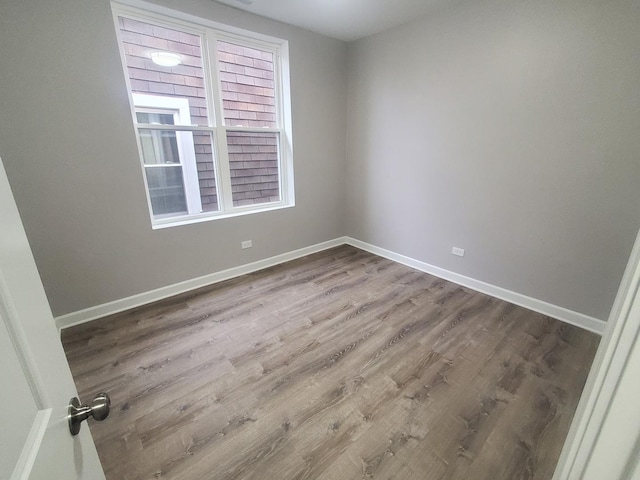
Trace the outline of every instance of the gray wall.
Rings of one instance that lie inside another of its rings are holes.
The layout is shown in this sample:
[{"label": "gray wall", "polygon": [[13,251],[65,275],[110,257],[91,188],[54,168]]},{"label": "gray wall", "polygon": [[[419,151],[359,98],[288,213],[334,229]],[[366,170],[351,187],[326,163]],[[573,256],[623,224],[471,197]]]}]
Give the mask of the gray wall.
[{"label": "gray wall", "polygon": [[[321,242],[344,234],[344,173],[346,142],[346,43],[234,10],[207,0],[162,1],[158,3],[228,24],[289,40],[294,138],[296,208],[152,231],[149,218],[127,96],[109,3],[105,0],[3,1],[0,9],[0,150],[54,315],[60,315]],[[240,250],[240,240],[253,239],[253,249]]]},{"label": "gray wall", "polygon": [[[347,235],[437,266],[601,319],[606,319],[640,222],[640,6],[633,1],[487,1],[444,9],[434,15],[349,45]],[[465,258],[451,256],[452,245],[467,249]]]},{"label": "gray wall", "polygon": [[[345,234],[435,265],[599,318],[606,318],[640,221],[640,28],[640,13],[633,1],[490,1],[451,5],[429,17],[349,45],[255,16],[205,0],[155,0],[160,4],[290,41],[296,192],[296,208],[155,231],[151,230],[123,76],[108,2],[104,0],[1,2],[0,8],[0,149],[54,314],[60,315],[331,239]],[[467,249],[463,260],[450,254],[453,245]],[[252,238],[255,247],[241,251],[239,241]]]}]

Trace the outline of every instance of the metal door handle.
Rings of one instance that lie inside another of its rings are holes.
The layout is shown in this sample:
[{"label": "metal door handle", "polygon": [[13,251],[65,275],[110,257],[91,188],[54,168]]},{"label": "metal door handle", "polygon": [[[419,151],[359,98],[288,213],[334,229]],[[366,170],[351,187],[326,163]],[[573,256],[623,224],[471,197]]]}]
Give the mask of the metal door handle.
[{"label": "metal door handle", "polygon": [[110,397],[105,393],[99,393],[93,400],[91,406],[82,405],[77,397],[72,398],[68,407],[68,419],[69,427],[72,437],[78,434],[80,430],[82,422],[91,416],[98,421],[102,421],[108,417],[110,410]]}]

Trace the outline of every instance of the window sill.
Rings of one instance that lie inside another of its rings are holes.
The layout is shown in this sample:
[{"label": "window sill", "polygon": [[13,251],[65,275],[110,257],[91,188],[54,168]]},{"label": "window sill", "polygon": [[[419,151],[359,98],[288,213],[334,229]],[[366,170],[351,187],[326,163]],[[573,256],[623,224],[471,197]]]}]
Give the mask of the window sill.
[{"label": "window sill", "polygon": [[211,213],[196,215],[181,217],[169,220],[170,219],[152,222],[152,229],[155,230],[187,225],[241,216],[256,214],[295,207],[294,203],[283,204],[282,202],[277,204],[268,206],[259,209],[253,208],[245,210],[240,210],[228,213]]}]

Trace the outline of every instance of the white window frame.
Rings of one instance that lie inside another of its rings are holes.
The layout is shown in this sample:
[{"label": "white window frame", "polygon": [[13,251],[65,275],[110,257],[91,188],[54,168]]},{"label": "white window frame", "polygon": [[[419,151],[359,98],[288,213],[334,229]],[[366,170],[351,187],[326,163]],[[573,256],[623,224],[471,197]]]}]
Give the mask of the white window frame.
[{"label": "white window frame", "polygon": [[[137,124],[135,112],[137,106],[135,97],[157,97],[161,96],[132,93],[117,17],[122,16],[183,31],[200,36],[202,40],[202,54],[209,124],[204,126],[186,124],[171,126],[170,130],[191,132],[200,131],[210,132],[212,137],[218,211],[212,212],[202,212],[202,205],[198,208],[194,201],[193,213],[188,199],[189,211],[186,215],[178,215],[167,218],[154,217],[146,181],[144,186],[147,197],[152,228],[156,229],[293,207],[295,203],[290,88],[287,41],[221,24],[213,21],[138,0],[119,0],[111,3],[115,27],[119,45],[125,80],[129,94],[132,115],[136,129],[149,129],[149,124]],[[276,128],[225,125],[221,94],[221,85],[218,67],[216,42],[219,40],[271,52],[274,60],[274,85],[276,109]],[[278,139],[280,201],[234,207],[233,202],[227,143],[227,132],[275,133]],[[144,167],[139,136],[136,132],[140,159],[144,173]],[[195,191],[200,203],[199,189],[184,188],[189,191]],[[172,100],[186,100],[173,97],[163,97]],[[197,183],[197,169],[194,161],[195,177]],[[150,126],[160,129],[167,126]],[[185,174],[188,168],[185,161]]]}]

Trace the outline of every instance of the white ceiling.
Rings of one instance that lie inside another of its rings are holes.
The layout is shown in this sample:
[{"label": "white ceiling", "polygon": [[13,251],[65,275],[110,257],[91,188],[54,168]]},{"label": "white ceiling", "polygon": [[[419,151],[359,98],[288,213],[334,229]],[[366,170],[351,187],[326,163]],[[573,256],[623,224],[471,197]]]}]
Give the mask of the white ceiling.
[{"label": "white ceiling", "polygon": [[352,41],[394,27],[426,13],[438,5],[442,4],[447,0],[214,0],[242,10],[297,26],[345,41]]}]

